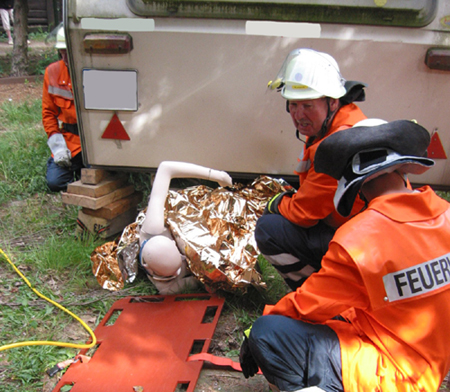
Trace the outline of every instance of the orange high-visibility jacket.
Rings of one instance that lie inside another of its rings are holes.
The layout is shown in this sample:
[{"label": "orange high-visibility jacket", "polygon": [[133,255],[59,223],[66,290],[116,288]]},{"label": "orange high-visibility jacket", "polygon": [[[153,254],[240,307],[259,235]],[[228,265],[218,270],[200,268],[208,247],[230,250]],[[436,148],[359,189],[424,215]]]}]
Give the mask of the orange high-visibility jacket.
[{"label": "orange high-visibility jacket", "polygon": [[[363,391],[413,391],[430,392],[437,391],[450,367],[449,327],[450,321],[450,204],[437,196],[428,185],[413,194],[391,194],[378,197],[369,203],[368,209],[357,215],[338,229],[322,262],[322,269],[313,275],[296,291],[285,296],[272,308],[266,310],[265,314],[278,314],[315,323],[328,324],[338,335],[341,349],[343,385],[346,392]],[[349,322],[330,319],[340,314]]]},{"label": "orange high-visibility jacket", "polygon": [[49,65],[46,69],[44,79],[42,105],[42,117],[43,125],[48,137],[52,136],[55,133],[62,133],[65,139],[67,146],[73,157],[81,152],[81,145],[79,136],[68,132],[63,132],[57,120],[63,123],[73,124],[77,123],[76,109],[75,107],[70,76],[68,69],[63,59]]},{"label": "orange high-visibility jacket", "polygon": [[[333,120],[330,129],[325,137],[314,143],[307,148],[305,146],[299,159],[299,164],[296,173],[299,174],[300,186],[298,190],[291,198],[285,197],[282,199],[278,207],[281,214],[290,221],[302,227],[311,227],[317,224],[319,220],[323,220],[330,226],[336,228],[349,219],[341,217],[336,211],[333,203],[333,199],[337,186],[337,181],[331,177],[327,175],[315,172],[314,165],[314,159],[315,153],[320,142],[333,133],[351,127],[356,123],[367,118],[355,104],[351,103],[340,108]],[[360,211],[364,205],[358,198],[351,216]]]}]

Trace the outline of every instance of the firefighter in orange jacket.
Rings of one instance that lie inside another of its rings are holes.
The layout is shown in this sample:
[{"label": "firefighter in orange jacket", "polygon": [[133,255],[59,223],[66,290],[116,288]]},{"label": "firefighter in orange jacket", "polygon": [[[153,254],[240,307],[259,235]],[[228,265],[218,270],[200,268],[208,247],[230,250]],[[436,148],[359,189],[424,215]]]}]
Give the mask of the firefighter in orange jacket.
[{"label": "firefighter in orange jacket", "polygon": [[[310,49],[296,49],[288,55],[274,82],[268,84],[272,90],[278,89],[286,100],[286,107],[293,121],[298,139],[305,142],[296,171],[299,176],[300,187],[297,192],[287,192],[277,195],[268,202],[263,216],[258,220],[255,232],[255,237],[259,250],[264,256],[277,270],[293,290],[300,286],[311,273],[320,269],[321,260],[337,227],[347,220],[337,214],[333,204],[333,196],[337,186],[336,181],[329,177],[314,170],[314,155],[321,141],[334,133],[352,126],[366,117],[353,102],[365,100],[364,84],[345,80],[341,75],[337,62],[330,55]],[[364,205],[360,200],[351,215],[360,211]],[[300,135],[305,136],[306,141],[300,139]]]},{"label": "firefighter in orange jacket", "polygon": [[59,27],[57,35],[56,47],[61,55],[62,59],[49,65],[45,72],[44,79],[42,105],[42,115],[43,125],[48,137],[48,145],[53,155],[48,159],[46,177],[48,186],[51,191],[56,191],[66,190],[67,185],[80,177],[83,166],[80,138],[78,134],[77,119],[70,76],[67,64],[67,52],[63,27]]},{"label": "firefighter in orange jacket", "polygon": [[319,146],[316,155],[316,170],[340,180],[334,200],[338,211],[347,216],[359,191],[368,202],[368,208],[337,229],[323,260],[321,271],[310,276],[302,287],[287,295],[255,322],[249,336],[242,345],[241,360],[246,377],[252,375],[258,365],[269,381],[283,391],[316,390],[353,392],[358,391],[437,391],[450,367],[450,346],[447,341],[450,315],[450,204],[437,196],[428,185],[414,191],[406,186],[406,173],[421,174],[435,163],[424,156],[431,137],[424,128],[412,121],[400,120],[371,127],[355,127],[332,135]]}]

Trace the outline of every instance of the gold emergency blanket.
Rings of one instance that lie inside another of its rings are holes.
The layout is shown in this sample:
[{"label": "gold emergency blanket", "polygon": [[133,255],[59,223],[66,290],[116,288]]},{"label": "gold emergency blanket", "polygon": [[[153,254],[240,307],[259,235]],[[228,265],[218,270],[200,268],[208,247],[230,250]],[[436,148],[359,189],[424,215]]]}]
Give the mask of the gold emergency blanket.
[{"label": "gold emergency blanket", "polygon": [[[257,219],[261,216],[268,200],[275,195],[288,189],[289,185],[282,180],[275,180],[263,175],[248,186],[238,184],[229,189],[221,187],[214,189],[201,185],[176,191],[169,190],[165,207],[165,223],[176,240],[181,252],[185,254],[190,270],[205,286],[208,291],[224,290],[228,291],[245,290],[248,285],[265,288],[265,284],[255,268],[257,262],[258,252],[254,237],[254,231]],[[136,222],[126,227],[116,249],[116,254],[107,260],[115,259],[116,267],[94,269],[94,265],[107,263],[102,247],[97,248],[92,254],[93,270],[102,287],[112,290],[120,289],[114,274],[108,272],[120,270],[126,282],[132,282],[137,273],[139,247],[138,242],[139,227],[145,218],[145,213],[141,211]]]},{"label": "gold emergency blanket", "polygon": [[91,254],[92,270],[98,282],[103,289],[107,289],[111,291],[116,291],[122,289],[124,286],[124,280],[117,261],[117,242],[108,242],[96,248]]},{"label": "gold emergency blanket", "polygon": [[98,282],[103,288],[112,291],[121,290],[124,286],[124,282],[132,283],[136,277],[138,272],[139,236],[139,232],[138,228],[145,218],[145,212],[140,212],[135,222],[125,227],[119,240],[106,243],[98,247],[91,253],[92,271]]}]

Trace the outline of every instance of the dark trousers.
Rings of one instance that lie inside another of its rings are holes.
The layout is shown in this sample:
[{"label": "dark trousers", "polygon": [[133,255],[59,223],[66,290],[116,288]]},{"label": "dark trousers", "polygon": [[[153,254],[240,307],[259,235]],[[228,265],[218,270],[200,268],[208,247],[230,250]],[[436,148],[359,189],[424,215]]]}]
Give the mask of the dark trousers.
[{"label": "dark trousers", "polygon": [[80,153],[71,159],[72,164],[70,168],[62,167],[55,163],[53,157],[50,157],[47,162],[47,171],[46,176],[47,184],[50,190],[54,192],[62,191],[66,191],[68,184],[73,182],[81,178],[81,169],[85,167],[82,160],[82,154]]},{"label": "dark trousers", "polygon": [[263,216],[258,219],[255,230],[255,237],[259,250],[268,261],[274,266],[293,291],[302,284],[310,274],[321,269],[321,259],[327,251],[329,243],[334,235],[335,230],[324,223],[320,221],[317,225],[309,228],[305,228],[294,224],[282,216],[277,214],[268,214]]},{"label": "dark trousers", "polygon": [[312,324],[298,320],[294,320],[284,316],[270,315],[260,317],[253,325],[249,339],[250,350],[256,362],[269,383],[273,384],[283,391],[296,391],[302,388],[317,386],[328,392],[343,392],[342,376],[341,351],[338,337],[334,331],[326,325]]}]

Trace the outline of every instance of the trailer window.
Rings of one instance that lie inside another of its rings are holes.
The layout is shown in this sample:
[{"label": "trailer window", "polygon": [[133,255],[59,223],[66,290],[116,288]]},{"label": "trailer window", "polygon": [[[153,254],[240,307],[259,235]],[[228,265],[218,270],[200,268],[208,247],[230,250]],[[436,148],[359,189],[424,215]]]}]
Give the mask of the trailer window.
[{"label": "trailer window", "polygon": [[437,0],[169,0],[127,0],[128,6],[133,13],[146,17],[166,17],[265,20],[299,22],[360,24],[371,25],[422,27],[430,23],[436,16]]}]

